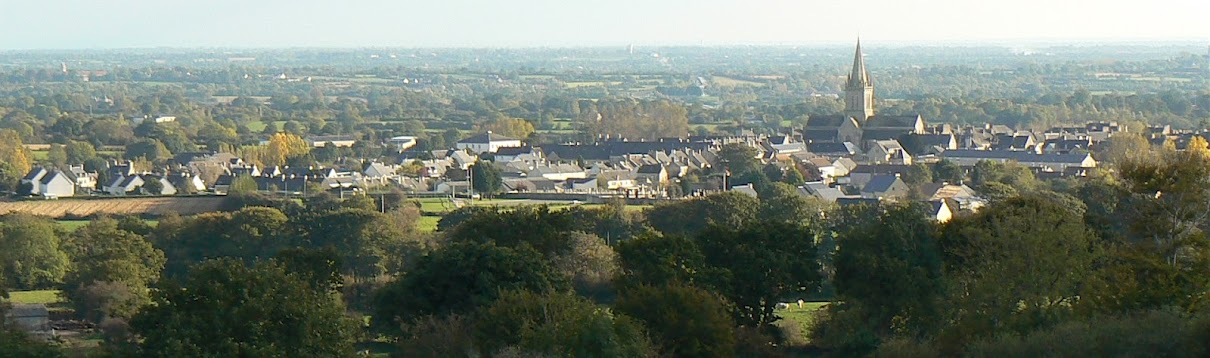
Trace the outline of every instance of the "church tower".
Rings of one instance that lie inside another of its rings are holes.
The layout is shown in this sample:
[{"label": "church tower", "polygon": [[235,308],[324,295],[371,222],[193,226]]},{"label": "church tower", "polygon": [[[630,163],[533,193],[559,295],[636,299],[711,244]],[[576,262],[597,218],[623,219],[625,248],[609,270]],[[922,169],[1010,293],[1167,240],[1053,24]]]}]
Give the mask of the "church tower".
[{"label": "church tower", "polygon": [[874,87],[866,70],[859,40],[858,39],[855,55],[851,72],[848,77],[844,87],[845,97],[845,106],[844,115],[856,118],[860,124],[874,115],[873,102]]}]

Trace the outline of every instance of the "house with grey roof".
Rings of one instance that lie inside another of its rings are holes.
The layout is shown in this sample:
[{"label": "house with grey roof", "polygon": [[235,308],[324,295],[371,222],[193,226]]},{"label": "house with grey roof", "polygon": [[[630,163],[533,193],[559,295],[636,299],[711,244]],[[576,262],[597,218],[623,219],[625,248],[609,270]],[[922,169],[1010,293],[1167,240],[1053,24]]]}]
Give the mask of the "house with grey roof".
[{"label": "house with grey roof", "polygon": [[865,198],[874,198],[882,200],[896,200],[904,198],[909,194],[910,188],[902,181],[898,175],[875,175],[861,190],[861,196]]},{"label": "house with grey roof", "polygon": [[811,196],[827,202],[835,202],[839,199],[857,197],[853,195],[847,195],[837,187],[831,186],[823,182],[808,182],[798,188],[800,193],[806,196]]},{"label": "house with grey roof", "polygon": [[30,190],[28,194],[42,196],[47,198],[68,197],[73,196],[75,192],[76,183],[69,174],[57,169],[50,169],[43,167],[35,167],[20,180],[21,184]]}]

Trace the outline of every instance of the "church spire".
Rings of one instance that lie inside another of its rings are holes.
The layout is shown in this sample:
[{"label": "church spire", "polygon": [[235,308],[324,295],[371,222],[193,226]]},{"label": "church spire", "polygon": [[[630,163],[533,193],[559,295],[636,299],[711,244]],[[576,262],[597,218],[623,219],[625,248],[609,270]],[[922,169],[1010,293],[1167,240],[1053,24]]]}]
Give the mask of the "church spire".
[{"label": "church spire", "polygon": [[860,39],[858,39],[857,43],[851,72],[846,83],[846,89],[860,90],[872,85],[867,71],[865,67],[863,55],[861,50]]},{"label": "church spire", "polygon": [[874,115],[874,88],[869,75],[866,69],[860,43],[860,39],[858,39],[857,45],[853,62],[853,66],[844,87],[845,97],[845,115],[857,119],[863,123],[866,120]]}]

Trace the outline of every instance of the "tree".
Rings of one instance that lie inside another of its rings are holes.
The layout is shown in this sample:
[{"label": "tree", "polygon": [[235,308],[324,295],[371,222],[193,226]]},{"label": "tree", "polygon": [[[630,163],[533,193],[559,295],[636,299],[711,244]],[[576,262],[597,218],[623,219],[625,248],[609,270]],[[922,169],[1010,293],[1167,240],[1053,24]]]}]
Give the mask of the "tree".
[{"label": "tree", "polygon": [[168,282],[155,295],[154,304],[141,311],[132,322],[132,329],[144,338],[139,347],[141,356],[346,356],[352,352],[357,325],[345,316],[344,310],[328,291],[315,289],[302,278],[271,261],[250,267],[236,260],[221,259],[204,262],[195,267],[185,281],[179,285]]},{"label": "tree", "polygon": [[1081,288],[1090,278],[1096,258],[1101,255],[1095,244],[1096,240],[1080,215],[1047,198],[1028,196],[1008,199],[984,209],[973,216],[957,218],[947,225],[940,245],[945,256],[946,274],[956,289],[948,298],[955,321],[941,337],[953,337],[963,343],[967,338],[983,335],[990,336],[1007,332],[1020,334],[1056,322],[1066,316],[1079,301]]},{"label": "tree", "polygon": [[728,227],[739,227],[749,222],[756,220],[759,212],[759,202],[756,198],[737,192],[730,191],[722,193],[712,194],[705,197],[659,204],[646,212],[648,224],[663,233],[691,236],[700,232],[711,224]]},{"label": "tree", "polygon": [[249,176],[243,175],[244,176],[239,176],[233,179],[228,189],[228,194],[236,196],[256,193],[259,187],[255,179]]},{"label": "tree", "polygon": [[611,314],[607,309],[595,305],[584,299],[565,292],[533,292],[516,290],[503,293],[496,301],[481,311],[475,334],[483,355],[499,355],[510,352],[526,356],[562,356],[643,357],[652,356],[654,349],[643,331],[642,326],[629,317]]},{"label": "tree", "polygon": [[65,250],[73,260],[73,266],[64,279],[63,295],[73,304],[77,313],[96,323],[108,317],[129,318],[142,306],[150,302],[148,286],[158,279],[165,262],[164,254],[139,235],[119,228],[119,221],[108,218],[95,220],[74,232],[65,243]]},{"label": "tree", "polygon": [[[419,250],[415,243],[406,240],[404,228],[393,223],[387,215],[371,209],[351,207],[342,207],[314,213],[309,213],[293,223],[296,232],[305,238],[306,246],[317,248],[330,248],[341,254],[342,272],[352,277],[355,282],[382,274],[392,269],[400,269],[403,263],[391,260],[401,260],[407,257],[416,256],[414,252]],[[369,200],[366,204],[372,207],[373,202]],[[342,203],[353,202],[347,200]]]},{"label": "tree", "polygon": [[912,204],[897,204],[885,208],[871,207],[851,207],[840,211],[834,222],[839,250],[835,253],[833,281],[837,293],[836,302],[832,304],[827,317],[814,328],[813,335],[822,347],[851,355],[861,355],[872,350],[879,340],[896,335],[914,336],[929,332],[937,319],[940,299],[944,289],[943,263],[938,241],[939,229],[936,223],[927,218],[919,207]]},{"label": "tree", "polygon": [[55,229],[58,225],[49,219],[22,213],[15,213],[0,216],[0,273],[4,274],[10,286],[22,289],[42,289],[49,288],[61,281],[70,264],[68,256],[62,251],[60,241]]},{"label": "tree", "polygon": [[142,158],[152,162],[155,162],[169,159],[172,154],[161,142],[155,139],[145,139],[126,146],[123,158],[130,159]]},{"label": "tree", "polygon": [[773,313],[776,304],[786,298],[797,296],[801,297],[815,289],[819,283],[819,266],[816,257],[814,230],[801,225],[772,222],[753,222],[734,228],[729,226],[713,225],[697,237],[709,274],[701,277],[707,284],[733,304],[733,313],[737,324],[755,328],[764,328],[779,318]]},{"label": "tree", "polygon": [[517,118],[498,118],[486,124],[483,129],[484,130],[510,137],[523,139],[528,137],[535,130],[533,125],[529,122],[523,119]]},{"label": "tree", "polygon": [[933,174],[934,180],[952,183],[957,183],[962,182],[965,176],[961,167],[950,161],[944,159],[933,164],[931,170]]},{"label": "tree", "polygon": [[795,186],[801,185],[806,182],[806,179],[800,170],[794,165],[789,165],[786,169],[781,179],[781,182]]},{"label": "tree", "polygon": [[569,288],[565,279],[536,252],[525,247],[513,248],[501,247],[491,243],[456,243],[433,252],[419,260],[415,267],[399,279],[383,288],[378,295],[374,323],[377,327],[395,332],[400,323],[406,323],[427,315],[444,315],[470,312],[476,308],[490,305],[502,291],[517,289],[539,292],[563,291]]},{"label": "tree", "polygon": [[74,164],[84,164],[90,159],[97,157],[96,149],[90,142],[69,140],[65,148],[67,159],[67,163]]},{"label": "tree", "polygon": [[734,326],[724,303],[714,294],[705,290],[685,285],[671,285],[667,286],[641,286],[624,293],[613,307],[615,311],[637,319],[646,327],[663,356],[678,357],[735,357],[736,338]]},{"label": "tree", "polygon": [[11,167],[11,171],[17,174],[18,178],[23,176],[30,171],[32,167],[30,154],[24,147],[21,137],[16,131],[9,129],[0,129],[0,162],[6,163]]},{"label": "tree", "polygon": [[755,157],[759,154],[756,149],[741,143],[733,143],[723,145],[718,154],[720,166],[725,170],[729,171],[731,176],[736,177],[741,177],[750,172],[758,171],[760,167],[760,160]]},{"label": "tree", "polygon": [[47,159],[50,163],[56,167],[61,167],[65,166],[68,162],[68,158],[67,153],[63,145],[59,144],[51,144],[50,149],[47,155]]},{"label": "tree", "polygon": [[305,155],[310,152],[312,146],[310,145],[300,137],[296,135],[284,133],[276,133],[270,137],[266,146],[266,158],[264,158],[264,165],[269,166],[276,166],[285,165],[291,159]]},{"label": "tree", "polygon": [[760,203],[759,216],[762,220],[773,221],[810,226],[822,225],[824,216],[829,208],[826,203],[815,198],[805,196],[799,193],[797,187],[783,183],[773,183],[759,193],[760,197]]},{"label": "tree", "polygon": [[619,277],[615,280],[622,290],[644,286],[659,286],[676,284],[685,285],[694,285],[699,275],[706,274],[705,258],[695,242],[683,236],[673,235],[662,236],[654,232],[646,232],[630,240],[622,241],[617,245]]},{"label": "tree", "polygon": [[287,225],[289,219],[280,211],[273,208],[253,206],[243,208],[231,213],[204,213],[178,221],[161,221],[152,236],[155,246],[163,251],[167,259],[164,274],[170,277],[182,277],[188,272],[191,265],[211,258],[227,257],[239,259],[249,264],[274,257],[281,249],[298,245],[301,238],[291,234]]},{"label": "tree", "polygon": [[916,187],[922,184],[930,183],[934,181],[934,176],[932,170],[928,165],[921,163],[915,163],[911,165],[903,176],[903,181],[911,187]]},{"label": "tree", "polygon": [[144,193],[148,195],[156,195],[154,196],[162,195],[164,187],[163,183],[158,179],[150,176],[148,181],[147,179],[141,189]]},{"label": "tree", "polygon": [[491,164],[483,161],[479,161],[469,167],[472,174],[472,185],[476,191],[491,196],[503,191],[503,182],[500,171]]}]

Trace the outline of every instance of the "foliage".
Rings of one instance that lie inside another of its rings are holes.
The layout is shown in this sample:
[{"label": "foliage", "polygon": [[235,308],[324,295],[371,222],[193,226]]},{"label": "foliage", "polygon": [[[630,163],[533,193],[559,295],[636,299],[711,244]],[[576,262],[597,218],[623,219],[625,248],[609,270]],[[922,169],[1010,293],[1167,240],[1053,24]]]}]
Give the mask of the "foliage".
[{"label": "foliage", "polygon": [[14,213],[0,216],[0,271],[7,279],[9,287],[21,289],[31,289],[48,288],[61,281],[70,266],[69,258],[62,250],[59,235],[56,231],[57,224],[49,219],[22,213]]},{"label": "foliage", "polygon": [[788,223],[814,227],[822,225],[826,213],[830,210],[830,206],[825,202],[813,197],[799,194],[798,188],[792,185],[783,183],[773,183],[760,192],[760,203],[759,216],[762,220]]},{"label": "foliage", "polygon": [[615,282],[621,289],[635,288],[648,285],[655,286],[678,284],[687,285],[694,284],[698,276],[706,273],[705,258],[695,242],[683,236],[673,235],[660,235],[655,232],[646,232],[630,240],[620,242],[617,246],[619,272]]},{"label": "foliage", "polygon": [[599,101],[580,101],[578,117],[580,125],[586,137],[593,138],[608,136],[617,136],[634,140],[682,137],[688,134],[688,125],[687,110],[683,107],[667,100],[649,101],[639,101],[631,99],[612,99]]},{"label": "foliage", "polygon": [[567,238],[568,233],[579,228],[566,212],[552,210],[546,205],[518,207],[506,210],[498,207],[487,210],[478,211],[448,233],[448,239],[453,242],[493,242],[500,246],[511,247],[528,246],[549,258],[569,252],[573,244]]},{"label": "foliage", "polygon": [[164,144],[158,140],[149,138],[127,145],[124,153],[123,158],[131,160],[141,158],[153,162],[163,161],[171,158],[172,154]]},{"label": "foliage", "polygon": [[482,352],[487,355],[512,348],[529,355],[591,357],[639,357],[652,356],[654,350],[641,325],[629,317],[611,314],[606,308],[597,306],[586,300],[567,293],[559,292],[536,293],[527,291],[510,291],[501,294],[498,300],[483,309],[476,327],[476,337]]},{"label": "foliage", "polygon": [[344,315],[344,309],[325,290],[317,290],[297,275],[288,272],[280,265],[268,261],[249,268],[237,260],[223,259],[204,262],[195,267],[182,285],[167,284],[155,293],[155,304],[142,310],[131,323],[134,331],[143,337],[140,355],[156,356],[349,356],[353,350],[355,324]]},{"label": "foliage", "polygon": [[689,236],[694,235],[706,229],[711,224],[727,227],[739,227],[749,222],[756,220],[759,212],[759,201],[753,197],[737,192],[730,191],[722,193],[712,194],[704,197],[659,204],[646,212],[647,221],[650,226],[663,233]]},{"label": "foliage", "polygon": [[514,138],[523,139],[529,137],[535,130],[533,125],[529,122],[523,119],[517,118],[505,118],[501,117],[493,120],[483,126],[483,130]]},{"label": "foliage", "polygon": [[6,163],[10,166],[13,173],[19,178],[32,169],[32,159],[28,150],[24,148],[22,139],[16,131],[9,129],[0,129],[0,162]]},{"label": "foliage", "polygon": [[71,234],[63,247],[72,259],[73,266],[64,279],[64,295],[73,305],[77,313],[95,322],[99,322],[107,317],[130,318],[139,307],[150,302],[148,286],[158,279],[165,262],[164,254],[139,235],[119,228],[119,221],[103,217],[92,222]]},{"label": "foliage", "polygon": [[0,355],[7,357],[42,358],[47,358],[66,357],[63,353],[50,344],[29,336],[24,332],[16,328],[6,327],[0,324]]},{"label": "foliage", "polygon": [[736,337],[733,322],[724,303],[711,292],[689,286],[677,285],[666,286],[641,286],[628,291],[622,295],[614,306],[616,312],[634,317],[644,325],[664,356],[705,357],[733,357]]},{"label": "foliage", "polygon": [[418,357],[435,358],[458,357],[470,357],[479,354],[475,342],[473,320],[464,315],[454,315],[438,316],[426,316],[418,319],[413,323],[403,325],[402,332],[398,345],[399,351],[392,356],[401,357]]},{"label": "foliage", "polygon": [[1067,317],[1080,296],[1081,287],[1088,281],[1099,253],[1095,238],[1083,221],[1081,216],[1046,198],[1029,196],[1009,199],[986,208],[973,216],[957,218],[946,227],[941,242],[948,279],[954,288],[948,298],[950,310],[954,313],[950,327],[942,335],[942,340],[957,339],[962,340],[1008,332],[1020,333],[1048,325]]},{"label": "foliage", "polygon": [[536,252],[524,247],[512,248],[497,246],[492,243],[457,243],[439,249],[422,258],[412,270],[382,289],[378,295],[374,323],[378,327],[391,331],[395,331],[400,323],[410,323],[422,316],[472,312],[477,307],[489,305],[502,290],[522,289],[540,292],[565,290],[569,288],[564,276],[556,271]]},{"label": "foliage", "polygon": [[697,238],[710,274],[702,277],[705,282],[733,305],[733,313],[737,323],[744,326],[762,328],[778,319],[774,313],[775,304],[787,298],[801,297],[817,288],[820,279],[815,248],[815,230],[800,225],[765,221],[748,224],[735,229],[714,224]]},{"label": "foliage", "polygon": [[237,258],[247,263],[266,260],[274,256],[280,249],[297,245],[299,238],[288,235],[288,219],[280,210],[263,207],[247,207],[231,213],[203,213],[180,221],[170,220],[161,220],[152,237],[153,244],[162,251],[167,259],[164,274],[173,277],[182,277],[189,270],[189,266],[207,259],[224,257]]},{"label": "foliage", "polygon": [[503,191],[503,180],[499,169],[489,162],[479,161],[469,167],[472,174],[472,185],[475,191],[490,197]]}]

